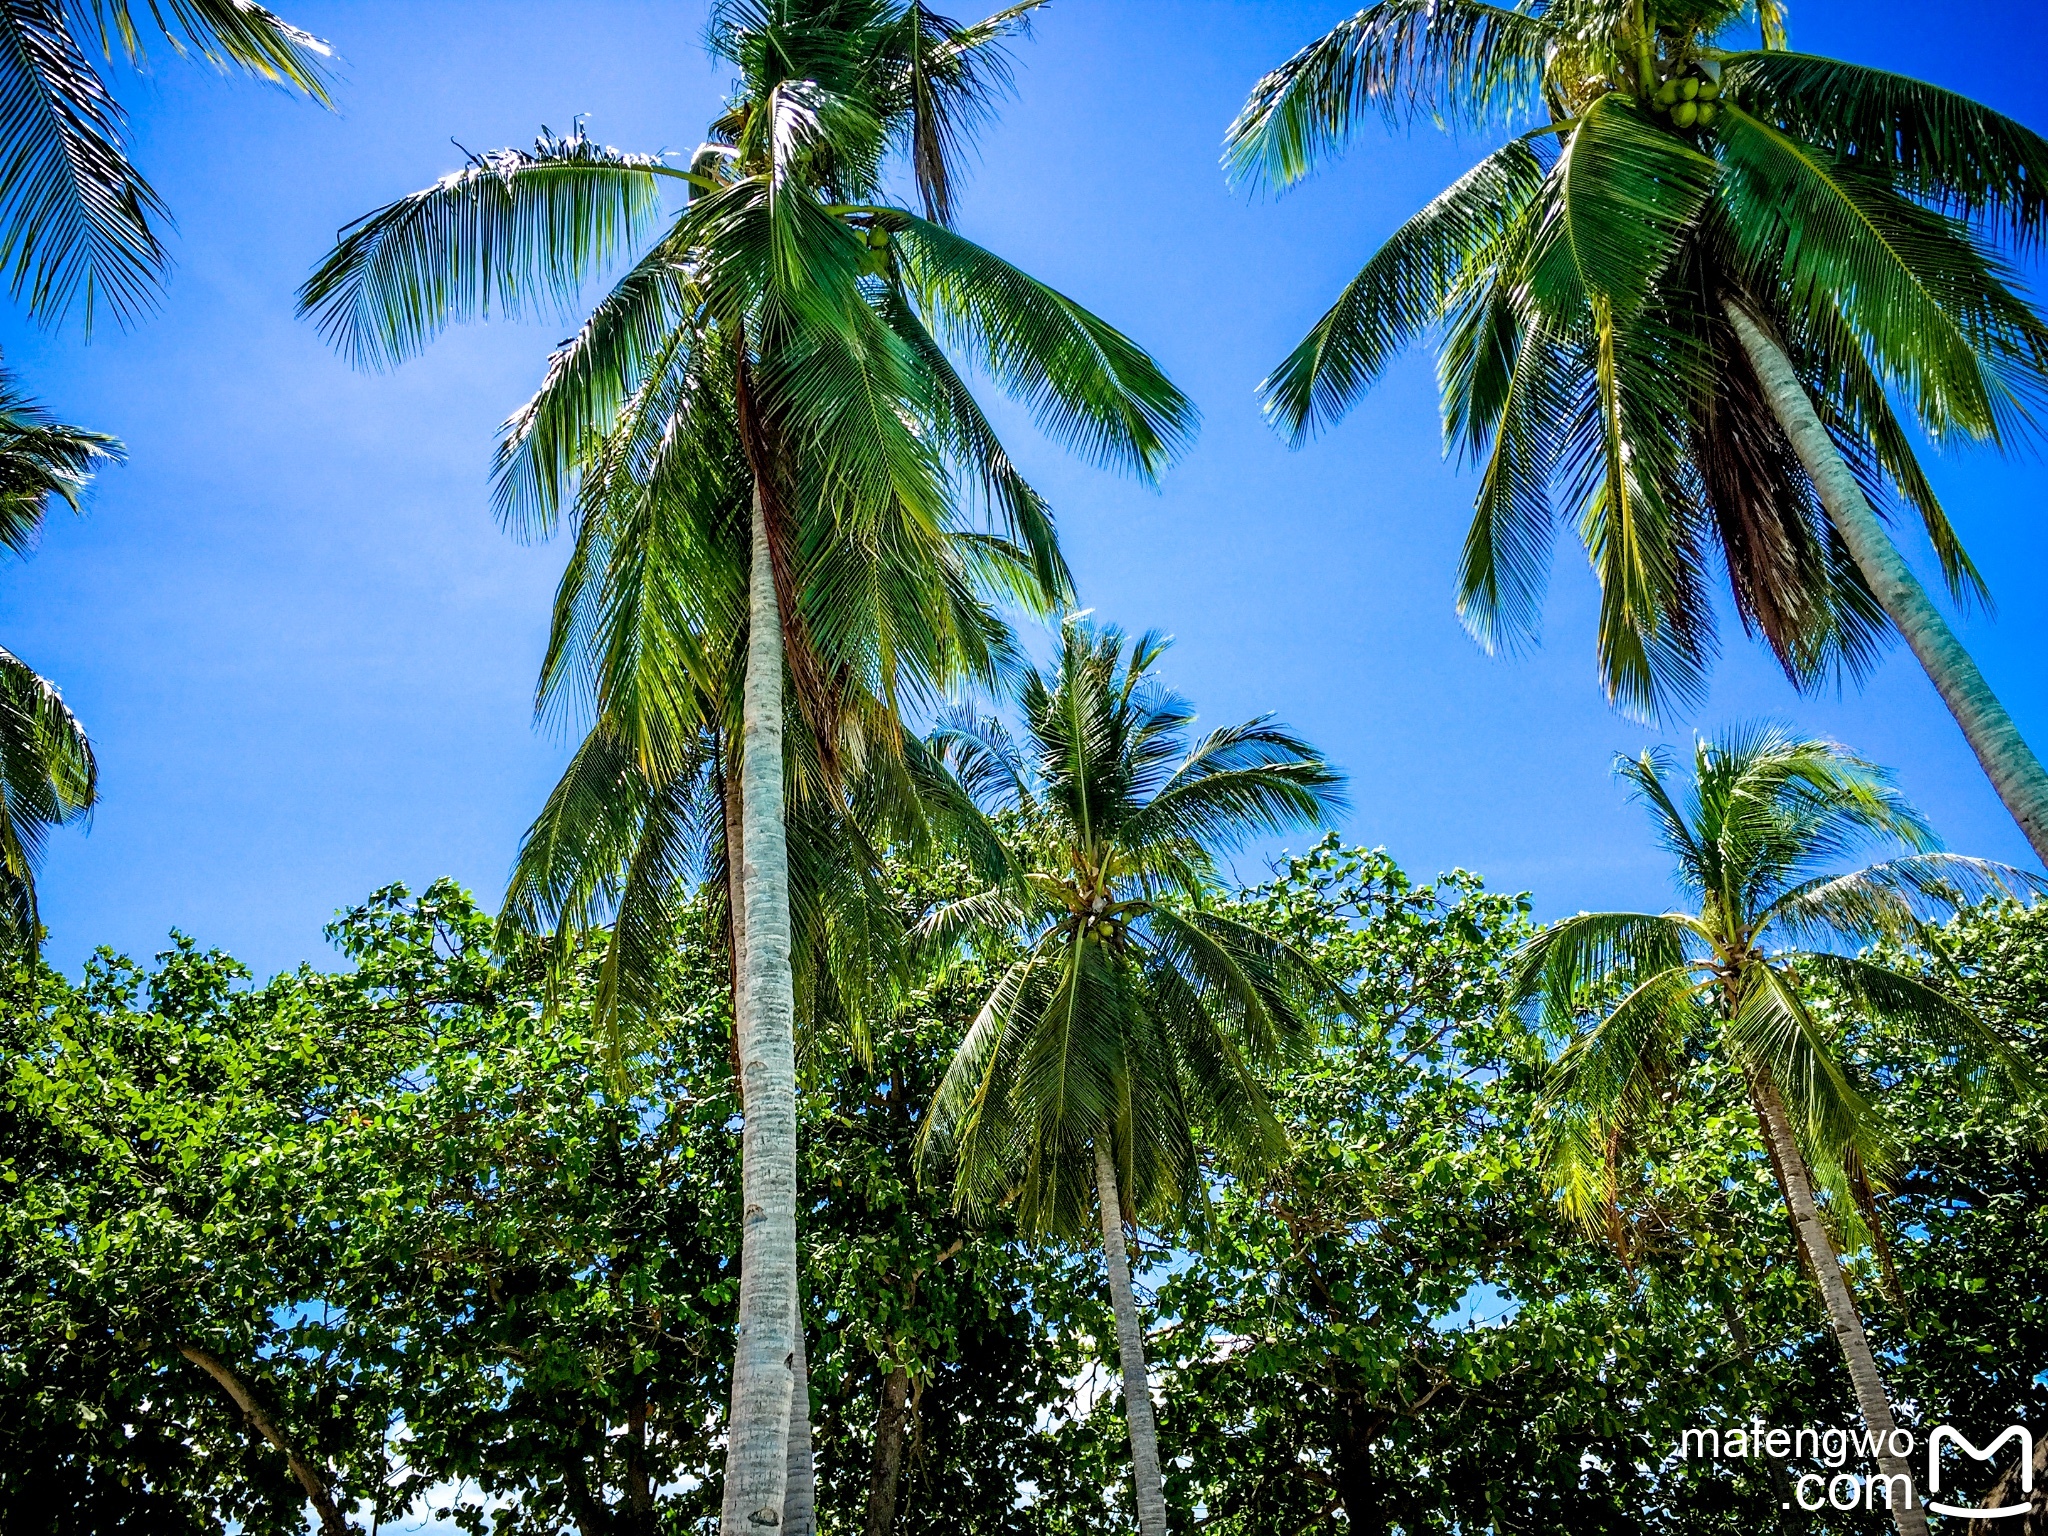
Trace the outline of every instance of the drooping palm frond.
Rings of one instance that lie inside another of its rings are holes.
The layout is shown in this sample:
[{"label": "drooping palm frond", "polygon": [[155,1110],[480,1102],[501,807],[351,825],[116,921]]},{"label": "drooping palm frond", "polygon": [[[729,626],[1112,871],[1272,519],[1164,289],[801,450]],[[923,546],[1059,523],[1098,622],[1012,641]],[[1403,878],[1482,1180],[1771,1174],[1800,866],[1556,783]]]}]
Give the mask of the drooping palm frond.
[{"label": "drooping palm frond", "polygon": [[639,241],[660,210],[660,177],[676,174],[652,156],[634,155],[597,144],[579,127],[567,137],[543,131],[531,151],[507,149],[473,157],[466,167],[345,227],[334,249],[299,291],[298,306],[356,366],[388,368],[414,355],[448,325],[497,313],[507,317],[568,310],[590,277]]},{"label": "drooping palm frond", "polygon": [[1960,94],[1898,74],[1825,57],[1771,50],[1731,57],[1725,64],[1727,95],[1796,140],[1820,146],[1887,179],[1912,196],[1967,219],[1985,221],[2025,247],[2038,242],[2048,224],[2048,141],[2023,125]]},{"label": "drooping palm frond", "polygon": [[0,547],[26,556],[33,548],[53,498],[76,509],[95,472],[104,465],[120,462],[125,451],[114,436],[58,423],[22,389],[9,372],[0,369]]},{"label": "drooping palm frond", "polygon": [[42,933],[34,879],[48,831],[89,814],[96,797],[97,772],[92,748],[82,725],[63,702],[56,688],[13,654],[0,648],[0,948],[17,957],[39,945]]},{"label": "drooping palm frond", "polygon": [[[93,26],[103,51],[138,59],[143,51],[130,0],[12,0],[0,9],[0,259],[13,297],[44,323],[59,323],[79,305],[87,333],[102,308],[124,325],[148,309],[169,266],[155,229],[169,214],[155,191],[129,161],[122,140],[123,114],[74,33],[74,20]],[[179,52],[190,50],[222,68],[234,66],[303,91],[324,104],[327,45],[248,0],[151,0],[149,18]]]},{"label": "drooping palm frond", "polygon": [[[266,80],[293,87],[325,105],[328,101],[326,86],[332,51],[328,43],[286,21],[253,0],[145,0],[149,18],[178,53],[191,52],[220,69],[239,68]],[[135,0],[84,0],[80,8],[95,24],[102,50],[111,54],[117,45],[131,61],[141,62],[147,53],[137,21]]]},{"label": "drooping palm frond", "polygon": [[1546,167],[1528,142],[1517,139],[1484,159],[1391,236],[1272,376],[1259,386],[1267,415],[1293,442],[1336,419],[1378,379],[1395,355],[1442,319],[1455,294],[1494,258],[1543,188]]},{"label": "drooping palm frond", "polygon": [[1559,39],[1550,21],[1528,10],[1470,0],[1380,0],[1339,25],[1260,80],[1226,136],[1225,164],[1236,181],[1283,187],[1306,176],[1322,158],[1343,148],[1365,113],[1376,112],[1393,125],[1424,115],[1476,123],[1538,109],[1547,56]]}]

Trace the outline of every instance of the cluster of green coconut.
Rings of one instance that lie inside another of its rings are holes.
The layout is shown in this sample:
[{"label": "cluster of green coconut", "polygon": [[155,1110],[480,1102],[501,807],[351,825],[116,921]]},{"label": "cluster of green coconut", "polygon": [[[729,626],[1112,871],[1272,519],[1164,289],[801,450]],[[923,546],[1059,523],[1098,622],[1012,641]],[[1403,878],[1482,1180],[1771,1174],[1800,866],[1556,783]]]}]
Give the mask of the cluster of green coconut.
[{"label": "cluster of green coconut", "polygon": [[1718,100],[1721,90],[1718,65],[1704,62],[1687,72],[1666,78],[1650,99],[1651,106],[1661,114],[1668,114],[1674,126],[1681,129],[1707,128],[1712,126],[1719,112]]}]

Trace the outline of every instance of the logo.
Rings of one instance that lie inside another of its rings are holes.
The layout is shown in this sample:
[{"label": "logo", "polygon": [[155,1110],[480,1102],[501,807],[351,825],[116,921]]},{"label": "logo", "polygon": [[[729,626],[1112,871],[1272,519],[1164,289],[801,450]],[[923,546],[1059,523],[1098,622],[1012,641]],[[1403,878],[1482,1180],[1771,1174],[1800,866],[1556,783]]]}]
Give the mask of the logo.
[{"label": "logo", "polygon": [[[2029,1513],[2034,1483],[2034,1438],[2023,1425],[2011,1425],[1981,1449],[1953,1426],[1939,1425],[1927,1439],[1927,1498],[1918,1496],[1906,1465],[1918,1447],[1915,1435],[1901,1427],[1881,1436],[1867,1430],[1812,1426],[1793,1430],[1756,1421],[1726,1429],[1687,1429],[1674,1449],[1678,1460],[1764,1458],[1782,1464],[1790,1475],[1798,1462],[1817,1463],[1826,1470],[1802,1472],[1792,1478],[1793,1499],[1784,1505],[1806,1511],[1909,1508],[1921,1503],[1930,1513],[1967,1520],[1995,1520]],[[2018,1444],[2021,1502],[1984,1508],[1940,1502],[1942,1449],[1951,1443],[1974,1460],[1989,1463],[2009,1444]],[[1879,1470],[1866,1474],[1845,1470],[1852,1461],[1881,1464]]]},{"label": "logo", "polygon": [[1935,1428],[1928,1441],[1928,1487],[1930,1495],[1940,1492],[1940,1452],[1944,1443],[1952,1442],[1973,1459],[1988,1462],[2008,1442],[2017,1441],[2021,1447],[2020,1478],[2022,1492],[2028,1496],[2019,1503],[1983,1509],[1945,1504],[1929,1499],[1925,1505],[1930,1511],[1943,1515],[1986,1520],[2026,1514],[2030,1510],[2033,1485],[2033,1441],[2028,1429],[2018,1425],[2010,1426],[1984,1449],[1979,1449],[1966,1437],[1948,1425]]}]

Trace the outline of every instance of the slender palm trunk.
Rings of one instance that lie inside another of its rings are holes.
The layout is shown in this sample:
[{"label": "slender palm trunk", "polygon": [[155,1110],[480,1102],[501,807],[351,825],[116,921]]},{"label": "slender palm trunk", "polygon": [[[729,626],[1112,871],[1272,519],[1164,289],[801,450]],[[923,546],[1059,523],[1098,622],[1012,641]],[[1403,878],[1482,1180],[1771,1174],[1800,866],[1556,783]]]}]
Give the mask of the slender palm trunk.
[{"label": "slender palm trunk", "polygon": [[744,685],[741,787],[744,917],[744,967],[739,1028],[744,1114],[741,1278],[722,1522],[723,1536],[751,1536],[781,1526],[787,1481],[794,1363],[792,1327],[797,1308],[795,1217],[797,1139],[788,873],[783,774],[783,646],[764,506],[757,491],[752,510],[748,650]]},{"label": "slender palm trunk", "polygon": [[[802,1312],[802,1286],[798,1283],[792,1326],[792,1389],[783,1526],[790,1536],[815,1536],[815,1462],[809,1413],[810,1403]],[[735,774],[737,753],[727,754],[723,800],[726,853],[731,979],[735,1025],[733,1052],[736,1085],[742,1079],[736,1032],[745,967],[745,879],[740,795]]]},{"label": "slender palm trunk", "polygon": [[809,1387],[802,1307],[801,1260],[798,1263],[799,1281],[793,1294],[792,1402],[788,1434],[786,1488],[783,1509],[783,1530],[787,1536],[816,1536],[817,1526],[815,1503],[815,1460],[809,1412]]},{"label": "slender palm trunk", "polygon": [[344,1536],[350,1530],[320,1470],[284,1437],[251,1388],[222,1360],[197,1344],[180,1344],[178,1352],[212,1378],[227,1394],[253,1428],[286,1457],[290,1469],[316,1510],[323,1536]]},{"label": "slender palm trunk", "polygon": [[1730,300],[1724,307],[1770,404],[1864,579],[1906,640],[1960,727],[1997,793],[2039,857],[2048,864],[2048,773],[1874,514],[1855,477],[1820,420],[1785,349],[1742,307]]},{"label": "slender palm trunk", "polygon": [[1132,1446],[1136,1500],[1140,1536],[1166,1536],[1167,1524],[1155,1424],[1141,1330],[1133,1293],[1114,1162],[1107,1146],[1099,1140],[1094,1148],[1102,1230],[1122,1369],[1127,1425]]},{"label": "slender palm trunk", "polygon": [[900,1366],[891,1370],[884,1380],[880,1409],[877,1420],[865,1530],[865,1536],[891,1536],[895,1520],[908,1411],[910,1382],[908,1370]]},{"label": "slender palm trunk", "polygon": [[1824,1308],[1848,1370],[1864,1426],[1880,1448],[1875,1458],[1891,1489],[1893,1519],[1901,1536],[1926,1536],[1928,1525],[1914,1489],[1911,1464],[1890,1450],[1890,1438],[1897,1427],[1878,1367],[1834,1248],[1817,1211],[1809,1170],[1797,1145],[1787,1109],[1775,1085],[1766,1079],[1752,1079],[1752,1093],[1767,1147],[1773,1160],[1799,1248],[1821,1293]]}]

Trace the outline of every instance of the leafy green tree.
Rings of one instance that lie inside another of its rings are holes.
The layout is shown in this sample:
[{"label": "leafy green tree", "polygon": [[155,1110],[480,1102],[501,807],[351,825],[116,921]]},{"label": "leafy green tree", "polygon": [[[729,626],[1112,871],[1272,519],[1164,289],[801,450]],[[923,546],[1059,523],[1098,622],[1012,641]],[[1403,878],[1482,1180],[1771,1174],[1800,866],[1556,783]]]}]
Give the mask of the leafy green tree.
[{"label": "leafy green tree", "polygon": [[[714,359],[730,359],[731,412],[751,479],[746,556],[744,682],[737,744],[741,859],[739,1038],[746,1117],[747,1240],[727,1482],[727,1527],[785,1517],[794,1358],[796,1119],[786,783],[785,669],[801,709],[830,722],[832,679],[880,673],[882,699],[899,699],[898,648],[859,589],[805,614],[799,555],[834,540],[882,551],[885,582],[909,594],[946,585],[932,546],[959,517],[959,489],[976,490],[1004,533],[1023,546],[1042,590],[1064,581],[1045,508],[1017,474],[938,338],[962,344],[1051,429],[1100,459],[1152,475],[1192,425],[1193,411],[1139,348],[1078,306],[956,235],[946,224],[958,147],[1007,79],[999,47],[1032,6],[962,29],[895,0],[774,5],[734,0],[715,9],[711,46],[741,72],[739,88],[688,171],[594,147],[580,135],[490,156],[354,225],[305,288],[302,302],[360,362],[396,362],[453,319],[569,301],[590,274],[655,230],[663,177],[689,185],[693,195],[550,366],[550,389],[515,420],[501,479],[507,510],[551,522],[563,486],[636,392],[669,390]],[[879,200],[893,150],[904,148],[928,218]],[[724,697],[681,633],[667,640],[697,670],[695,700]],[[691,697],[676,697],[676,722],[689,726]]]},{"label": "leafy green tree", "polygon": [[[1556,511],[1571,511],[1603,590],[1597,648],[1610,697],[1639,712],[1697,698],[1714,645],[1712,566],[1726,566],[1737,611],[1802,688],[1871,666],[1884,628],[1903,633],[2036,853],[2048,859],[2048,775],[1872,510],[1901,502],[1919,516],[1958,600],[1984,590],[1921,469],[1892,400],[1901,396],[1929,437],[2007,444],[2025,431],[2048,380],[2048,327],[2021,290],[2005,253],[2031,249],[2048,219],[2048,140],[1965,97],[1891,73],[1787,50],[1776,0],[1556,0],[1512,8],[1471,0],[1382,0],[1357,13],[1260,81],[1229,134],[1227,161],[1241,179],[1286,186],[1344,144],[1365,115],[1522,129],[1395,232],[1263,387],[1269,417],[1295,439],[1342,414],[1410,341],[1438,329],[1447,441],[1482,464],[1457,590],[1466,627],[1488,648],[1517,645],[1537,621]],[[1722,46],[1745,17],[1761,22],[1761,49]]]},{"label": "leafy green tree", "polygon": [[1316,969],[1286,943],[1207,904],[1217,854],[1259,833],[1320,821],[1338,801],[1339,776],[1293,733],[1264,719],[1215,730],[1190,743],[1191,706],[1162,687],[1154,670],[1165,641],[1069,621],[1054,665],[1028,673],[1019,695],[1027,735],[1020,747],[998,724],[962,717],[936,737],[969,791],[1015,816],[1011,879],[935,910],[920,929],[935,944],[978,931],[1016,943],[1022,954],[1002,969],[935,1094],[924,1131],[935,1155],[955,1162],[957,1199],[972,1213],[1013,1201],[1026,1232],[1076,1237],[1096,1207],[1115,1315],[1139,1523],[1143,1536],[1164,1536],[1167,1520],[1151,1395],[1125,1243],[1125,1219],[1184,1217],[1203,1197],[1197,1134],[1251,1165],[1285,1145],[1259,1074],[1312,1036]]},{"label": "leafy green tree", "polygon": [[1808,1376],[1813,1307],[1797,1275],[1766,1264],[1774,1189],[1749,1137],[1729,1128],[1721,1104],[1687,1104],[1658,1144],[1651,1177],[1628,1191],[1628,1240],[1621,1250],[1589,1236],[1554,1208],[1528,1131],[1547,1076],[1551,1041],[1510,1003],[1514,953],[1529,934],[1528,899],[1494,894],[1464,871],[1418,888],[1384,853],[1340,848],[1333,835],[1231,908],[1298,946],[1346,983],[1355,1004],[1313,1056],[1286,1068],[1273,1086],[1291,1154],[1261,1179],[1220,1182],[1207,1241],[1172,1265],[1159,1285],[1156,1348],[1168,1389],[1166,1428],[1183,1452],[1175,1496],[1217,1531],[1402,1530],[1734,1531],[1773,1527],[1781,1496],[1763,1470],[1672,1458],[1684,1430],[1717,1423],[1794,1422],[1837,1399],[1832,1378]]},{"label": "leafy green tree", "polygon": [[[1687,1078],[1705,1060],[1723,1061],[1741,1077],[1789,1215],[1798,1253],[1819,1291],[1849,1373],[1865,1429],[1887,1447],[1897,1423],[1828,1224],[1863,1237],[1871,1189],[1894,1173],[1898,1151],[1872,1101],[1884,1083],[1858,1080],[1842,1047],[1840,1021],[1809,1004],[1807,987],[1822,980],[1837,989],[1846,1009],[1932,1038],[1980,1093],[2003,1085],[2027,1097],[2037,1077],[2020,1052],[1944,986],[1823,945],[1865,944],[1910,930],[1924,912],[1954,905],[1967,892],[2026,890],[2039,882],[2006,866],[1935,851],[1933,833],[1877,768],[1829,742],[1796,739],[1774,728],[1746,728],[1698,744],[1682,804],[1665,779],[1671,765],[1653,752],[1617,765],[1647,809],[1693,909],[1665,913],[1584,913],[1549,926],[1522,950],[1516,989],[1538,995],[1560,1027],[1595,1014],[1562,1054],[1546,1097],[1545,1152],[1568,1209],[1597,1228],[1608,1216],[1631,1136],[1687,1091]],[[1925,1531],[1907,1461],[1885,1448],[1878,1455],[1900,1530]],[[1838,870],[1844,853],[1866,843],[1904,845],[1906,855],[1856,871]]]},{"label": "leafy green tree", "polygon": [[[159,196],[125,156],[121,109],[86,54],[93,37],[110,59],[118,47],[130,63],[142,62],[144,50],[132,0],[24,0],[0,10],[0,263],[6,267],[11,295],[41,321],[60,322],[82,300],[87,332],[102,304],[124,322],[147,307],[169,264],[153,226],[167,215]],[[303,92],[324,104],[327,45],[249,0],[149,0],[147,18],[177,53],[193,53],[219,69],[235,68]]]},{"label": "leafy green tree", "polygon": [[[47,830],[89,814],[96,795],[96,765],[85,729],[63,702],[57,688],[12,653],[0,647],[0,964],[38,945],[42,935],[33,881]],[[33,550],[51,501],[60,499],[75,509],[99,464],[118,460],[121,446],[111,437],[54,422],[0,371],[0,547],[25,557]]]}]

